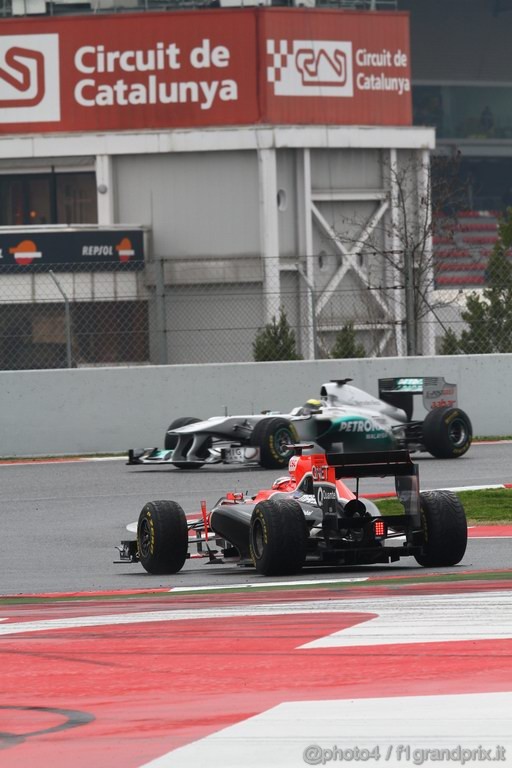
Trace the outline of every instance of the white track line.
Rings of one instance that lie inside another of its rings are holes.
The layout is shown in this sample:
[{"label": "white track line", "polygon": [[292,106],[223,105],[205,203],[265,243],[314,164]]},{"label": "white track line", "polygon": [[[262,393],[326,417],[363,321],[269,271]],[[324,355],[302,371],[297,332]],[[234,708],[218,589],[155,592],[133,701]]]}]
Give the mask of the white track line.
[{"label": "white track line", "polygon": [[367,581],[369,577],[352,577],[354,578],[311,580],[305,580],[283,581],[271,582],[267,581],[221,585],[189,586],[173,587],[168,592],[180,592],[230,590],[248,589],[274,587],[292,586],[315,585],[362,582]]},{"label": "white track line", "polygon": [[379,597],[299,601],[288,603],[279,603],[139,612],[125,614],[93,615],[0,624],[0,636],[24,633],[69,629],[200,619],[204,620],[264,616],[327,613],[346,613],[369,614],[366,621],[308,644],[303,647],[346,647],[406,643],[440,642],[471,639],[512,639],[512,590],[497,590],[461,594]]}]

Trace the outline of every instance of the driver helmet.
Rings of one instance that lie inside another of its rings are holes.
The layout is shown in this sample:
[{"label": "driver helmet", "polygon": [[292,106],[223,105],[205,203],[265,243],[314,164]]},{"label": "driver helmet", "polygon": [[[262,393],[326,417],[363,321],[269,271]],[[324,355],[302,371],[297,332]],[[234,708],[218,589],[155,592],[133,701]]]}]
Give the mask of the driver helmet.
[{"label": "driver helmet", "polygon": [[272,489],[278,489],[286,485],[291,482],[291,477],[289,476],[282,476],[274,481],[272,485]]},{"label": "driver helmet", "polygon": [[311,413],[318,412],[321,408],[322,404],[321,400],[312,398],[307,401],[302,407],[302,413]]}]

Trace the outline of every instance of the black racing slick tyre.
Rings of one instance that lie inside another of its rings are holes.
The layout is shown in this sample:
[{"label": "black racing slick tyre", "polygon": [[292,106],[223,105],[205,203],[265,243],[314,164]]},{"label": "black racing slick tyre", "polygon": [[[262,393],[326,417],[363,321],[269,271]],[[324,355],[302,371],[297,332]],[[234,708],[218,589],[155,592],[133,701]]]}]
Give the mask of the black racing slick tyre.
[{"label": "black racing slick tyre", "polygon": [[185,514],[181,506],[174,501],[160,500],[146,503],[139,516],[137,531],[137,547],[139,560],[147,572],[153,574],[171,574],[180,571],[186,560],[188,549],[188,528]]},{"label": "black racing slick tyre", "polygon": [[452,491],[430,491],[420,493],[420,501],[423,536],[422,554],[416,554],[415,558],[420,565],[428,567],[442,567],[455,565],[461,561],[465,553],[467,544],[467,523],[464,509],[459,499]]},{"label": "black racing slick tyre", "polygon": [[165,450],[171,450],[175,448],[178,441],[178,437],[174,435],[169,435],[168,432],[175,429],[195,423],[201,421],[198,418],[185,416],[176,419],[169,425],[168,430],[165,435],[164,446]]},{"label": "black racing slick tyre", "polygon": [[260,457],[259,462],[262,467],[271,469],[287,467],[290,459],[294,454],[294,450],[288,446],[299,441],[296,429],[288,420],[280,417],[269,417],[256,423],[250,438],[250,444],[260,448]]},{"label": "black racing slick tyre", "polygon": [[459,408],[449,406],[434,409],[428,413],[422,425],[423,443],[428,452],[437,458],[457,458],[467,453],[472,441],[472,424],[466,413]]},{"label": "black racing slick tyre", "polygon": [[291,499],[279,500],[268,499],[257,504],[252,514],[250,526],[249,541],[250,553],[257,572],[266,576],[292,574],[298,573],[302,568],[306,559],[307,541],[309,534],[303,511],[299,503]]}]

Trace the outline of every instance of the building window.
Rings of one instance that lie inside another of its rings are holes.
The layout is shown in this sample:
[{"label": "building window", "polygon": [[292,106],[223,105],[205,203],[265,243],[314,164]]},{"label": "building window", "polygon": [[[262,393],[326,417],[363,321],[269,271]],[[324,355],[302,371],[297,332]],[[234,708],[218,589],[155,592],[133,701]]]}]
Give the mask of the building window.
[{"label": "building window", "polygon": [[414,85],[413,90],[414,125],[427,125],[436,127],[437,138],[476,139],[512,139],[512,89],[509,85],[500,87],[453,85],[448,86],[434,85],[424,86]]},{"label": "building window", "polygon": [[57,223],[70,223],[93,224],[98,222],[97,210],[96,181],[94,173],[64,173],[56,175],[56,191]]},{"label": "building window", "polygon": [[98,219],[97,212],[96,185],[95,174],[90,172],[62,173],[53,172],[32,174],[0,175],[0,226],[14,226],[56,224],[96,224]]}]

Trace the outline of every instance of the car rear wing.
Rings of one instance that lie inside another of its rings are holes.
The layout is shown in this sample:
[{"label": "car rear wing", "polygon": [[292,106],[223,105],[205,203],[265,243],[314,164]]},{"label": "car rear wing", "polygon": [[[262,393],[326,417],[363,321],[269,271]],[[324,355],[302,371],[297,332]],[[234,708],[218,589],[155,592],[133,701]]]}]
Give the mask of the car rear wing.
[{"label": "car rear wing", "polygon": [[418,465],[411,460],[409,453],[403,450],[362,453],[335,453],[326,454],[325,458],[328,466],[334,469],[336,479],[347,478],[356,478],[358,484],[355,497],[359,497],[359,479],[366,477],[394,477],[397,497],[403,506],[406,515],[419,524],[420,516],[419,477]]},{"label": "car rear wing", "polygon": [[325,457],[327,465],[334,468],[336,479],[349,478],[400,476],[414,476],[418,474],[417,466],[411,459],[408,450],[397,450],[395,451],[385,451],[358,453],[327,453]]},{"label": "car rear wing", "polygon": [[388,403],[405,411],[409,420],[412,420],[413,406],[413,396],[421,394],[424,407],[428,411],[438,407],[450,406],[457,407],[457,384],[447,383],[443,377],[395,377],[393,378],[382,378],[378,380],[379,398]]}]

